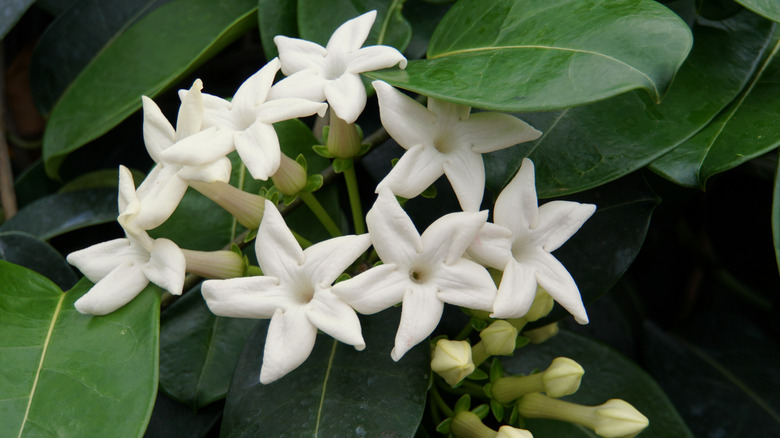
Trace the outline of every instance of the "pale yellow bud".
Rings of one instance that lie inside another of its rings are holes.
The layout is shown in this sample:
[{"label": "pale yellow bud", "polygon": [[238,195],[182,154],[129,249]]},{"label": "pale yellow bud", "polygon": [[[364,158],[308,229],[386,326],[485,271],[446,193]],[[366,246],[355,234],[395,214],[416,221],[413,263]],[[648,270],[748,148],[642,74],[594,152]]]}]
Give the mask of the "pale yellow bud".
[{"label": "pale yellow bud", "polygon": [[453,341],[445,339],[440,339],[437,343],[435,348],[432,354],[431,369],[439,375],[449,384],[454,386],[474,371],[475,366],[472,360],[471,345],[466,341]]},{"label": "pale yellow bud", "polygon": [[285,154],[281,154],[280,166],[276,173],[271,177],[276,188],[285,196],[296,196],[302,189],[306,187],[308,180],[307,171],[298,162],[288,157]]},{"label": "pale yellow bud", "polygon": [[548,340],[558,334],[559,330],[558,322],[556,322],[532,330],[528,330],[523,332],[523,336],[528,338],[532,344],[540,344]]},{"label": "pale yellow bud", "polygon": [[496,438],[534,438],[531,432],[527,430],[523,429],[518,429],[510,426],[504,425],[499,428]]},{"label": "pale yellow bud", "polygon": [[457,413],[453,418],[450,426],[452,434],[457,438],[496,438],[496,432],[487,426],[483,424],[481,419],[477,415],[470,411],[463,411]]},{"label": "pale yellow bud", "polygon": [[635,408],[630,404],[623,400],[617,399],[612,399],[595,408],[595,419],[593,423],[593,429],[595,433],[604,438],[630,438],[636,436],[649,425],[649,420]]},{"label": "pale yellow bud", "polygon": [[548,315],[554,306],[554,300],[545,290],[538,286],[534,300],[528,312],[524,316],[527,322],[532,322],[542,318]]},{"label": "pale yellow bud", "polygon": [[242,256],[232,251],[223,250],[217,251],[198,251],[182,249],[186,262],[186,268],[187,272],[206,278],[219,279],[225,279],[245,276],[246,265]]},{"label": "pale yellow bud", "polygon": [[328,133],[327,144],[326,144],[328,152],[337,158],[348,159],[357,156],[361,149],[361,140],[357,128],[354,124],[348,124],[343,120],[337,117],[335,113],[331,110],[330,115],[330,123]]},{"label": "pale yellow bud", "polygon": [[579,388],[583,374],[584,376],[584,370],[578,363],[571,359],[563,357],[559,357],[554,359],[550,366],[543,374],[542,380],[544,385],[544,391],[548,396],[557,398],[576,393]]},{"label": "pale yellow bud", "polygon": [[246,192],[228,184],[221,182],[215,182],[207,183],[199,181],[190,181],[189,185],[196,190],[232,214],[236,219],[240,223],[248,229],[258,229],[259,225],[262,220],[265,204],[265,198],[258,195]]},{"label": "pale yellow bud", "polygon": [[497,320],[480,332],[480,337],[486,348],[486,351],[491,355],[510,355],[514,352],[516,345],[516,340],[518,332],[516,328],[506,321],[502,320]]}]

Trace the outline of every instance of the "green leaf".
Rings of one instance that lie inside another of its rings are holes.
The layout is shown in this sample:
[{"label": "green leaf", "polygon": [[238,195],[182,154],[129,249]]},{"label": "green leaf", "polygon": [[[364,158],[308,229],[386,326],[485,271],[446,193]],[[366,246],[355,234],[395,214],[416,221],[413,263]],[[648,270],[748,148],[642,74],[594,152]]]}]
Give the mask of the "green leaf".
[{"label": "green leaf", "polygon": [[552,3],[527,0],[498,0],[487,3],[479,0],[461,0],[452,7],[438,26],[430,42],[427,60],[411,61],[405,70],[385,70],[367,75],[421,94],[474,107],[513,112],[559,109],[601,100],[633,89],[644,88],[656,102],[660,100],[691,47],[692,39],[688,26],[673,13],[658,3],[649,0],[599,1],[564,0]]},{"label": "green leaf", "polygon": [[[581,336],[562,330],[559,334],[542,344],[527,346],[520,355],[502,360],[508,373],[513,374],[526,374],[535,369],[546,369],[553,359],[560,356],[572,358],[586,370],[579,390],[573,395],[565,397],[567,401],[589,405],[598,405],[612,398],[623,399],[630,403],[646,416],[650,421],[649,427],[641,433],[641,438],[684,438],[693,436],[663,391],[652,378],[634,363],[610,348]],[[536,438],[587,437],[596,437],[593,433],[582,428],[558,421],[528,419],[528,428]]]},{"label": "green leaf", "polygon": [[282,35],[294,38],[298,38],[297,17],[297,0],[258,0],[258,23],[262,46],[267,59],[271,59],[278,56],[278,51],[272,39],[278,35]]},{"label": "green leaf", "polygon": [[209,251],[220,250],[231,242],[234,223],[233,216],[209,199],[191,188],[186,191],[184,196],[175,211],[167,221],[153,230],[149,230],[149,235],[155,238],[164,237],[173,241],[182,248],[203,251]]},{"label": "green leaf", "polygon": [[78,229],[94,225],[112,222],[117,218],[117,195],[115,189],[107,188],[96,188],[46,196],[31,203],[21,210],[13,217],[0,226],[0,231],[23,231],[44,240]]},{"label": "green leaf", "polygon": [[772,38],[773,23],[746,12],[721,23],[701,22],[694,27],[696,44],[661,104],[657,105],[647,100],[644,93],[634,92],[588,106],[550,113],[523,115],[526,120],[544,133],[540,140],[490,154],[485,158],[489,189],[496,191],[512,178],[523,157],[529,154],[536,166],[537,187],[540,197],[548,197],[585,190],[615,179],[644,166],[673,148],[702,128],[739,93],[750,77]]},{"label": "green leaf", "polygon": [[[103,169],[84,174],[77,177],[63,185],[59,190],[60,193],[103,187],[108,187],[116,190],[118,186],[118,178],[119,180],[118,170],[114,169]],[[131,172],[134,181],[140,183],[145,178],[144,174],[137,170],[131,168]]]},{"label": "green leaf", "polygon": [[72,287],[78,279],[73,270],[58,251],[45,242],[29,234],[13,231],[9,232],[0,232],[0,259],[26,268],[36,272],[50,279],[59,287],[65,289]]},{"label": "green leaf", "polygon": [[780,157],[778,157],[778,162],[775,173],[772,207],[772,214],[771,216],[773,239],[778,268],[780,271]]},{"label": "green leaf", "polygon": [[154,408],[144,438],[207,438],[215,436],[213,431],[218,430],[218,425],[225,403],[214,403],[194,413],[191,408],[168,397],[162,392],[158,392]]},{"label": "green leaf", "polygon": [[24,14],[27,9],[34,3],[34,0],[5,0],[2,5],[3,9],[2,14],[0,14],[0,40],[4,39],[7,34]]},{"label": "green leaf", "polygon": [[17,204],[20,209],[35,200],[55,192],[59,188],[60,184],[48,178],[45,172],[42,160],[39,159],[33,164],[28,167],[17,176],[14,186],[17,196]]},{"label": "green leaf", "polygon": [[158,0],[82,0],[77,2],[60,16],[48,27],[38,43],[33,53],[30,69],[31,90],[37,107],[42,114],[48,114],[57,100],[88,63],[143,14],[160,5]]},{"label": "green leaf", "polygon": [[667,154],[651,163],[650,168],[664,177],[680,185],[704,189],[709,178],[718,173],[725,171],[776,148],[780,143],[780,134],[777,128],[777,121],[780,110],[780,86],[776,79],[780,71],[780,59],[777,55],[780,48],[780,40],[778,40],[745,90],[708,125],[702,130]]},{"label": "green leaf", "polygon": [[207,59],[248,30],[256,21],[254,15],[257,3],[249,0],[227,0],[219,2],[208,0],[176,0],[157,9],[134,24],[102,51],[71,84],[53,109],[44,136],[43,152],[47,174],[56,178],[61,163],[68,154],[105,133],[141,107],[141,95],[154,96],[178,81]]},{"label": "green leaf", "polygon": [[[361,319],[366,349],[360,352],[325,335],[319,335],[312,354],[300,367],[278,381],[265,385],[259,383],[259,373],[262,362],[262,352],[268,324],[261,322],[248,341],[237,367],[229,393],[222,425],[221,437],[250,436],[384,436],[413,437],[423,414],[430,372],[429,366],[430,356],[427,341],[409,351],[399,362],[394,362],[390,356],[400,309],[389,310]],[[294,408],[295,421],[285,413]]]},{"label": "green leaf", "polygon": [[320,0],[298,0],[298,28],[302,38],[325,46],[332,34],[340,25],[349,20],[372,10],[377,10],[377,17],[364,46],[379,44],[392,46],[403,52],[411,40],[412,30],[408,22],[401,14],[403,0],[331,0],[325,8]]},{"label": "green leaf", "polygon": [[738,3],[756,13],[774,21],[780,22],[780,4],[775,0],[734,0]]},{"label": "green leaf", "polygon": [[232,375],[242,349],[251,331],[257,324],[257,320],[219,317],[210,312],[202,296],[199,287],[187,293],[163,312],[161,322],[160,345],[160,386],[169,395],[196,410],[224,397],[227,393]]},{"label": "green leaf", "polygon": [[9,437],[58,436],[105,436],[108,426],[112,437],[141,437],[152,410],[156,394],[159,310],[159,294],[156,287],[150,286],[129,304],[107,316],[95,317],[78,313],[72,304],[93,285],[84,279],[66,294],[46,278],[19,266],[0,261],[0,284],[4,285],[0,301],[3,323],[0,327],[0,355],[3,359],[0,376],[0,435]]}]

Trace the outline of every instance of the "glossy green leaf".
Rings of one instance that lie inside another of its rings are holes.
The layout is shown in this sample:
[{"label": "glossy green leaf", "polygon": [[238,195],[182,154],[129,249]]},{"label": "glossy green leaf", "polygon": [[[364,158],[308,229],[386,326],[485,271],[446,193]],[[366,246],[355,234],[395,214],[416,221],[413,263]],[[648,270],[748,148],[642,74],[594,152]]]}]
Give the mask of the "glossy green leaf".
[{"label": "glossy green leaf", "polygon": [[0,232],[0,260],[16,264],[36,272],[48,278],[62,289],[68,289],[75,284],[78,278],[71,267],[59,252],[48,244],[32,235],[15,231],[9,232]]},{"label": "glossy green leaf", "polygon": [[63,13],[74,4],[79,0],[37,0],[35,5],[55,16],[57,16]]},{"label": "glossy green leaf", "polygon": [[221,416],[224,403],[214,403],[194,413],[191,408],[168,397],[162,392],[158,392],[153,412],[146,431],[143,438],[207,438],[216,436],[212,430],[218,430],[218,424]]},{"label": "glossy green leaf", "polygon": [[78,313],[72,304],[93,285],[84,279],[65,295],[48,279],[19,266],[0,261],[0,283],[3,287],[0,303],[3,322],[0,326],[0,356],[3,364],[0,371],[0,435],[6,437],[69,436],[105,436],[108,426],[112,437],[138,437],[142,435],[152,410],[156,392],[159,313],[159,294],[156,287],[150,286],[128,305],[107,316],[95,317]]},{"label": "glossy green leaf", "polygon": [[412,28],[412,37],[409,44],[404,53],[408,59],[417,59],[423,57],[427,52],[429,43],[437,25],[451,6],[451,4],[437,4],[429,1],[421,0],[406,0],[403,6],[405,15],[408,19]]},{"label": "glossy green leaf", "polygon": [[487,3],[479,0],[461,0],[452,7],[437,28],[430,42],[427,60],[412,61],[405,70],[385,70],[367,75],[425,95],[475,107],[512,112],[558,109],[598,101],[633,89],[644,88],[654,101],[659,101],[690,49],[692,42],[689,27],[672,12],[656,2],[647,0],[602,0],[594,1],[568,0],[551,3],[528,0],[498,0]]},{"label": "glossy green leaf", "polygon": [[31,90],[37,107],[42,114],[48,114],[59,97],[90,61],[143,14],[153,8],[160,1],[152,0],[80,0],[61,15],[49,26],[36,46],[32,59],[30,69]]},{"label": "glossy green leaf", "polygon": [[[119,177],[117,169],[102,169],[81,175],[66,183],[59,189],[59,193],[104,187],[116,190],[118,186],[118,181]],[[144,174],[137,170],[131,168],[131,173],[135,182],[140,183],[145,178]]]},{"label": "glossy green leaf", "polygon": [[227,0],[219,2],[208,0],[176,0],[157,9],[133,25],[101,52],[70,85],[52,111],[44,137],[43,153],[47,172],[52,178],[57,176],[59,167],[67,154],[102,135],[141,107],[141,95],[154,96],[173,84],[226,45],[244,33],[257,22],[254,15],[258,3],[248,0]]},{"label": "glossy green leaf", "polygon": [[227,394],[233,372],[239,356],[250,333],[257,324],[257,320],[219,317],[211,313],[202,297],[199,287],[188,292],[162,313],[160,340],[160,386],[168,394],[195,410],[222,398]]},{"label": "glossy green leaf", "polygon": [[364,46],[379,44],[392,46],[403,51],[409,43],[412,33],[411,26],[401,13],[403,0],[331,0],[325,8],[320,0],[298,0],[298,27],[301,38],[318,43],[325,46],[333,32],[344,22],[372,10],[377,10],[377,17]]},{"label": "glossy green leaf", "polygon": [[694,136],[651,164],[650,169],[680,185],[704,189],[707,181],[711,176],[730,169],[742,163],[765,153],[780,145],[780,133],[777,128],[778,113],[780,115],[780,86],[776,79],[780,71],[780,41],[778,41],[744,91],[708,125]]},{"label": "glossy green leaf", "polygon": [[738,3],[758,14],[777,22],[780,22],[780,3],[775,0],[734,0]]},{"label": "glossy green leaf", "polygon": [[773,238],[777,264],[780,271],[780,158],[779,156],[775,174],[772,207],[772,213],[771,217]]},{"label": "glossy green leaf", "polygon": [[526,120],[544,133],[537,141],[490,154],[485,159],[488,177],[487,184],[493,191],[503,187],[519,167],[523,157],[529,154],[536,166],[537,186],[540,197],[549,197],[585,190],[615,179],[644,166],[673,148],[702,128],[737,95],[747,82],[771,40],[774,24],[747,11],[722,23],[701,22],[693,29],[696,44],[660,105],[648,101],[643,92],[634,92],[592,105],[556,112],[521,115]]},{"label": "glossy green leaf", "polygon": [[[573,395],[565,397],[565,400],[586,405],[599,405],[612,398],[622,399],[632,404],[650,420],[649,427],[641,433],[641,438],[685,438],[693,436],[664,392],[652,378],[636,364],[610,348],[587,338],[563,330],[557,335],[543,344],[528,346],[512,358],[502,359],[507,374],[526,374],[535,369],[546,369],[555,357],[568,357],[579,363],[585,371],[579,390]],[[528,426],[535,438],[586,437],[596,437],[590,430],[558,421],[528,419]]]},{"label": "glossy green leaf", "polygon": [[174,212],[166,222],[153,230],[149,230],[149,235],[155,238],[164,237],[173,241],[182,248],[203,251],[212,251],[221,249],[230,243],[233,237],[234,220],[232,215],[210,200],[190,187],[186,192],[183,198]]},{"label": "glossy green leaf", "polygon": [[33,202],[21,210],[12,218],[0,226],[0,231],[20,231],[28,233],[44,240],[81,228],[115,221],[117,216],[117,194],[116,189],[108,188],[97,188],[49,195]]},{"label": "glossy green leaf", "polygon": [[297,0],[258,0],[258,22],[261,41],[266,58],[270,60],[278,55],[278,51],[273,41],[274,36],[281,35],[296,38],[298,37],[297,19]]},{"label": "glossy green leaf", "polygon": [[17,204],[20,209],[30,203],[40,198],[53,193],[57,190],[60,184],[48,178],[45,172],[42,160],[40,159],[28,167],[16,177],[14,187],[17,197]]},{"label": "glossy green leaf", "polygon": [[2,11],[0,11],[0,39],[1,41],[13,27],[26,11],[34,2],[34,0],[4,0],[2,6]]},{"label": "glossy green leaf", "polygon": [[[319,335],[312,354],[299,368],[277,381],[267,385],[259,384],[259,374],[268,323],[261,322],[248,341],[237,367],[229,393],[222,425],[221,437],[266,436],[282,437],[299,436],[374,436],[413,437],[420,423],[424,408],[430,371],[429,366],[429,350],[426,341],[412,349],[398,363],[389,358],[401,309],[392,309],[360,319],[367,348],[359,352],[352,347],[335,341],[327,335]],[[295,412],[295,420],[291,422],[288,412]]]}]

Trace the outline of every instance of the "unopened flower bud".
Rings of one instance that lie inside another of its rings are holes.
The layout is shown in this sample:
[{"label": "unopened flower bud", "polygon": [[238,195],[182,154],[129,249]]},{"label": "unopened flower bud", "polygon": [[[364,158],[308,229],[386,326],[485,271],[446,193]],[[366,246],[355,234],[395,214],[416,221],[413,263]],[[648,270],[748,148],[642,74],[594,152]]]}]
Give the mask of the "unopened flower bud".
[{"label": "unopened flower bud", "polygon": [[559,330],[558,322],[556,322],[531,330],[524,331],[523,336],[527,337],[532,344],[540,344],[548,340],[558,334]]},{"label": "unopened flower bud", "polygon": [[285,196],[295,196],[307,185],[308,179],[306,170],[296,161],[282,154],[281,159],[280,166],[276,173],[271,177],[276,188]]},{"label": "unopened flower bud", "polygon": [[548,396],[557,398],[575,393],[579,388],[584,369],[576,362],[568,358],[560,357],[553,360],[551,364],[545,371],[525,376],[505,377],[497,379],[492,386],[491,392],[495,400],[501,403],[508,403],[524,395],[539,392],[545,392]]},{"label": "unopened flower bud", "polygon": [[595,419],[593,426],[594,432],[599,435],[606,438],[630,438],[635,436],[643,430],[649,425],[649,420],[635,408],[630,404],[623,400],[617,399],[612,399],[595,408]]},{"label": "unopened flower bud", "polygon": [[225,250],[215,251],[198,251],[182,249],[186,262],[186,268],[187,272],[201,276],[205,278],[222,279],[241,277],[244,275],[246,267],[243,257],[232,251]]},{"label": "unopened flower bud", "polygon": [[189,185],[196,190],[232,214],[236,219],[240,223],[248,229],[258,229],[263,217],[265,202],[265,198],[261,196],[243,191],[231,185],[221,182],[215,182],[207,183],[199,181],[190,181]]},{"label": "unopened flower bud", "polygon": [[333,111],[330,111],[330,121],[326,145],[328,152],[337,158],[348,159],[357,156],[361,149],[361,139],[356,126],[352,123],[348,124],[343,120],[337,117]]},{"label": "unopened flower bud", "polygon": [[494,355],[510,355],[514,352],[516,345],[516,340],[518,332],[516,328],[509,323],[503,320],[497,320],[480,332],[481,343],[484,343],[489,354]]},{"label": "unopened flower bud", "polygon": [[497,434],[495,438],[534,438],[531,432],[527,430],[523,429],[519,429],[509,426],[505,425],[500,427]]},{"label": "unopened flower bud", "polygon": [[532,322],[547,316],[551,311],[554,305],[554,300],[545,290],[538,286],[534,300],[528,312],[524,316],[527,322]]},{"label": "unopened flower bud", "polygon": [[453,341],[445,339],[440,339],[437,343],[432,355],[431,369],[439,375],[449,384],[454,386],[474,371],[475,366],[472,360],[472,356],[471,347],[467,341]]},{"label": "unopened flower bud", "polygon": [[473,412],[466,410],[457,413],[453,418],[450,426],[452,434],[457,438],[496,438],[496,433],[494,430],[483,424],[482,420]]}]

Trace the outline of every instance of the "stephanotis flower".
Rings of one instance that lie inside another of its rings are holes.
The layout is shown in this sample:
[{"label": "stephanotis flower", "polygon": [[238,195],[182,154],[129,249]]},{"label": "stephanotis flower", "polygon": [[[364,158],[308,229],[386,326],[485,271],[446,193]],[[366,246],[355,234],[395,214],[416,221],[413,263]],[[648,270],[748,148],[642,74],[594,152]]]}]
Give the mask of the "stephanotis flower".
[{"label": "stephanotis flower", "polygon": [[329,239],[302,250],[273,203],[266,200],[265,213],[257,234],[255,245],[258,263],[265,275],[224,280],[210,280],[203,283],[202,294],[213,314],[223,316],[245,318],[270,318],[259,381],[265,384],[277,380],[302,364],[312,351],[318,328],[338,340],[361,350],[365,347],[358,318],[354,310],[331,291],[331,284],[370,246],[369,235],[353,235]]},{"label": "stephanotis flower", "polygon": [[181,249],[173,242],[165,238],[153,239],[135,223],[142,203],[137,196],[132,175],[126,167],[120,165],[118,205],[120,213],[118,220],[125,231],[126,237],[104,242],[72,253],[67,256],[67,261],[78,268],[88,279],[96,284],[83,296],[75,302],[75,307],[80,313],[99,315],[111,313],[128,303],[144,289],[150,281],[175,295],[181,295],[184,279],[186,261]]},{"label": "stephanotis flower", "polygon": [[533,163],[525,158],[517,174],[498,196],[494,210],[494,224],[487,223],[468,249],[468,254],[476,260],[488,266],[504,271],[491,317],[498,318],[515,318],[523,316],[530,308],[538,286],[542,287],[550,296],[572,314],[581,325],[589,322],[577,285],[565,267],[550,253],[558,248],[569,239],[596,210],[596,205],[565,201],[551,201],[538,208]]},{"label": "stephanotis flower", "polygon": [[443,174],[447,176],[463,210],[475,211],[479,209],[484,194],[485,172],[481,154],[506,148],[516,144],[537,139],[541,133],[523,121],[508,114],[489,112],[470,113],[470,107],[429,98],[426,108],[383,81],[373,81],[373,85],[377,93],[382,124],[393,139],[407,151],[377,187],[377,193],[381,187],[388,187],[394,194],[407,198],[412,198],[420,194]]},{"label": "stephanotis flower", "polygon": [[281,36],[274,38],[282,64],[282,71],[287,77],[275,85],[271,91],[271,98],[288,97],[301,97],[321,101],[326,100],[338,117],[348,123],[354,123],[366,105],[366,91],[359,74],[365,72],[391,67],[397,64],[403,70],[407,64],[405,57],[397,50],[389,46],[379,45],[360,48],[368,36],[378,13],[374,10],[343,23],[332,35],[325,47],[309,41]]},{"label": "stephanotis flower", "polygon": [[496,293],[495,284],[484,267],[462,257],[465,250],[485,223],[487,212],[462,212],[445,215],[431,224],[421,236],[408,216],[388,189],[383,189],[366,217],[371,242],[383,263],[351,279],[337,283],[332,291],[359,312],[371,315],[403,301],[402,315],[391,356],[396,362],[409,350],[431,334],[440,320],[445,303],[481,310],[490,310]]},{"label": "stephanotis flower", "polygon": [[208,129],[201,131],[203,115],[202,83],[198,78],[189,90],[181,90],[182,101],[179,111],[175,130],[152,99],[143,96],[144,121],[143,126],[144,139],[148,153],[157,164],[138,188],[138,196],[143,201],[135,221],[146,230],[152,229],[160,225],[169,218],[180,202],[188,186],[188,181],[217,182],[227,183],[230,177],[231,167],[230,160],[226,156],[232,149],[232,140],[229,132],[215,128]]}]

